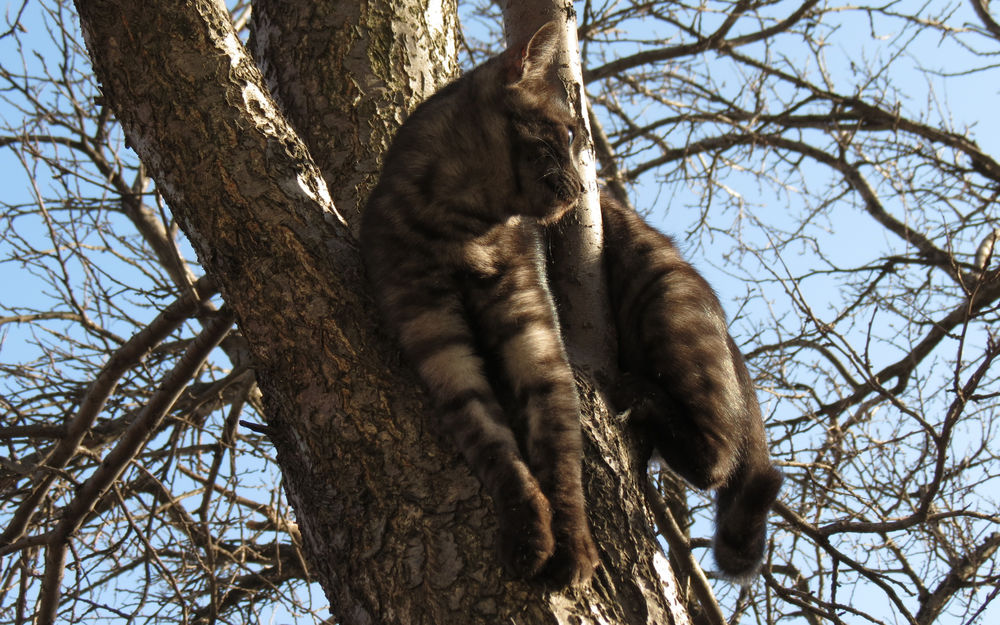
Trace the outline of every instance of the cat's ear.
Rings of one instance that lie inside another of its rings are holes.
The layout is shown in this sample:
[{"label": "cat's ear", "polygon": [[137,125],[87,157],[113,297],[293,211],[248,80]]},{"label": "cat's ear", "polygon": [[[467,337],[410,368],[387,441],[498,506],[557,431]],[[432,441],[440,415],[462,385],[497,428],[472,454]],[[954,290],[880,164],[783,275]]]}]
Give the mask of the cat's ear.
[{"label": "cat's ear", "polygon": [[546,80],[558,58],[562,41],[562,34],[559,20],[553,20],[540,27],[522,49],[511,70],[509,78],[514,82],[522,80]]}]

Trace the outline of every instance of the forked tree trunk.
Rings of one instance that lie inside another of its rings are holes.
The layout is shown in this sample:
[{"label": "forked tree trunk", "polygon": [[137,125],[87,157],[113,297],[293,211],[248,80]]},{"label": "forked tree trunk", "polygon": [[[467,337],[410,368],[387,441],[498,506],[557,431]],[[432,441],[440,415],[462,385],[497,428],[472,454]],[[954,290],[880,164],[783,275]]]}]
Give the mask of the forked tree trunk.
[{"label": "forked tree trunk", "polygon": [[311,572],[327,592],[337,621],[344,624],[570,623],[665,624],[686,619],[677,601],[668,566],[652,534],[640,487],[644,477],[616,423],[583,375],[587,447],[584,474],[591,521],[601,553],[601,567],[589,588],[551,594],[532,584],[506,578],[494,555],[495,522],[491,504],[449,443],[435,435],[415,377],[397,359],[395,346],[381,334],[365,289],[355,238],[333,210],[332,194],[343,217],[355,222],[359,200],[377,171],[377,158],[404,114],[450,75],[455,65],[455,5],[416,0],[358,3],[299,0],[256,4],[254,44],[280,106],[271,97],[259,70],[240,44],[220,3],[210,0],[148,4],[124,0],[77,0],[84,35],[106,98],[197,251],[205,270],[216,278],[254,354],[272,440],[309,557]]}]

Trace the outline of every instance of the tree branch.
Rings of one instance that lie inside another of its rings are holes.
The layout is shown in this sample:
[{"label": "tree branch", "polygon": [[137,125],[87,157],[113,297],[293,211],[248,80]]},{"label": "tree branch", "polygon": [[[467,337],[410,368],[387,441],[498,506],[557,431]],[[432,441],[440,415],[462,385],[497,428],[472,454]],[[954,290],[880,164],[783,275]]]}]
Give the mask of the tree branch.
[{"label": "tree branch", "polygon": [[589,83],[613,76],[642,65],[660,62],[684,56],[692,56],[713,49],[728,49],[732,47],[745,45],[765,39],[777,33],[784,32],[805,16],[819,0],[808,0],[786,18],[773,26],[760,31],[725,41],[725,36],[735,24],[737,20],[752,2],[742,0],[733,9],[721,26],[713,33],[694,42],[661,49],[650,50],[617,59],[596,68],[584,71],[584,82]]},{"label": "tree branch", "polygon": [[1000,40],[1000,25],[992,17],[989,12],[989,8],[987,0],[970,0],[971,5],[987,30],[998,40]]},{"label": "tree branch", "polygon": [[214,281],[204,276],[191,289],[165,308],[153,321],[114,352],[88,389],[75,416],[67,423],[63,437],[36,469],[33,475],[34,485],[11,518],[9,525],[0,536],[0,546],[8,544],[22,536],[37,506],[59,474],[58,470],[67,465],[115,389],[121,376],[132,367],[142,361],[157,344],[198,311],[200,307],[215,291]]},{"label": "tree branch", "polygon": [[63,511],[61,520],[48,536],[49,544],[46,555],[46,567],[40,592],[38,625],[49,625],[55,621],[58,605],[66,552],[71,535],[80,527],[95,504],[121,474],[148,440],[151,434],[173,405],[187,384],[204,364],[209,355],[229,332],[233,325],[234,316],[229,309],[223,308],[192,343],[174,368],[151,398],[137,420],[130,425],[119,442],[104,458],[99,469],[82,484]]},{"label": "tree branch", "polygon": [[965,554],[953,563],[950,571],[930,595],[922,600],[920,608],[915,617],[916,622],[920,625],[930,625],[936,622],[954,594],[965,590],[970,579],[976,576],[981,566],[992,558],[1000,546],[1000,533],[992,533],[983,540],[974,550]]}]

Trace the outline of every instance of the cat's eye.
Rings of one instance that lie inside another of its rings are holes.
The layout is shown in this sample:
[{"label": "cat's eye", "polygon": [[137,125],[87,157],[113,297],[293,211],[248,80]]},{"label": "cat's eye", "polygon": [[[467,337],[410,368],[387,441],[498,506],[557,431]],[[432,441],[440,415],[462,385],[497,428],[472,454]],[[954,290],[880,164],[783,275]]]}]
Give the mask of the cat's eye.
[{"label": "cat's eye", "polygon": [[575,137],[575,131],[573,127],[567,126],[567,145],[572,145]]}]

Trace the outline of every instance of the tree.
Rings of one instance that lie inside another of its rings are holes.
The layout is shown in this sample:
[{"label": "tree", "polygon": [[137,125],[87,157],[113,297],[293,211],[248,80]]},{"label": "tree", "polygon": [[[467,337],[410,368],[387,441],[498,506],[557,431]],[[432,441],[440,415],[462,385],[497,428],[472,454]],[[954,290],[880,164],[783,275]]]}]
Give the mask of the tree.
[{"label": "tree", "polygon": [[[308,3],[235,3],[227,15],[213,2],[138,4],[79,0],[76,7],[100,91],[87,68],[65,4],[45,4],[59,61],[2,70],[6,99],[22,116],[0,132],[34,182],[33,198],[5,202],[4,261],[48,291],[3,294],[5,341],[34,345],[30,355],[4,366],[3,556],[4,622],[129,618],[239,622],[276,601],[294,611],[310,609],[296,594],[306,578],[321,581],[338,622],[533,622],[555,618],[623,623],[718,618],[686,542],[701,556],[705,499],[686,506],[677,483],[656,472],[673,516],[661,510],[620,419],[602,405],[603,372],[615,369],[596,321],[570,318],[567,327],[586,407],[588,499],[603,566],[591,588],[555,595],[504,577],[493,558],[490,506],[465,468],[427,426],[420,390],[372,315],[351,230],[389,138],[405,113],[455,73],[461,40],[455,4],[430,2]],[[965,129],[907,100],[898,86],[904,54],[918,54],[928,38],[969,48],[965,66],[940,80],[953,85],[966,71],[987,76],[1000,32],[986,5],[974,0],[930,14],[899,5],[852,8],[803,3],[579,3],[577,31],[600,175],[614,192],[644,208],[669,205],[670,226],[706,264],[736,306],[733,324],[769,409],[769,431],[788,480],[763,580],[748,590],[717,584],[724,607],[767,623],[801,616],[808,621],[975,622],[997,596],[997,456],[989,445],[998,392],[995,340],[1000,279],[994,257],[1000,165]],[[599,280],[567,261],[595,242],[591,229],[555,235],[556,280],[559,297],[599,302]],[[491,25],[487,44],[465,39],[472,59],[497,51],[499,12],[486,3],[463,5],[465,21]],[[670,542],[685,611],[668,604],[674,590],[648,520],[647,495]],[[511,41],[546,19],[529,4],[504,3]],[[828,52],[840,29],[871,34],[866,56]],[[263,464],[279,465],[295,520],[275,487],[258,478]],[[865,243],[848,249],[838,243],[846,228]],[[877,600],[856,603],[851,592],[873,593]],[[15,14],[6,40],[20,42]]]}]

